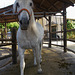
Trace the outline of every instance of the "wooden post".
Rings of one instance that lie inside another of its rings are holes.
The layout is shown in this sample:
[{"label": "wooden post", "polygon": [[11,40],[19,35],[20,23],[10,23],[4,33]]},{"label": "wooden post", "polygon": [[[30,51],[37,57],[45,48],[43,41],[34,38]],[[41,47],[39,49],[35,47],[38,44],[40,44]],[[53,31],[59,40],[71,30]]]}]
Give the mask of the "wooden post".
[{"label": "wooden post", "polygon": [[63,34],[64,38],[63,36],[64,41],[63,39],[64,43],[64,52],[67,52],[66,48],[67,46],[67,32],[66,31],[67,27],[66,14],[66,4],[64,2],[63,7],[63,27],[64,33]]},{"label": "wooden post", "polygon": [[5,38],[7,38],[7,30],[6,21],[5,24]]},{"label": "wooden post", "polygon": [[[2,38],[3,39],[3,35],[2,31],[1,33],[1,40]],[[2,40],[2,44],[3,42],[3,40]]]},{"label": "wooden post", "polygon": [[51,49],[51,16],[49,16],[49,46]]},{"label": "wooden post", "polygon": [[12,28],[12,60],[13,64],[16,64],[17,62],[17,49],[16,42],[17,44],[16,37],[16,29],[14,28]]}]

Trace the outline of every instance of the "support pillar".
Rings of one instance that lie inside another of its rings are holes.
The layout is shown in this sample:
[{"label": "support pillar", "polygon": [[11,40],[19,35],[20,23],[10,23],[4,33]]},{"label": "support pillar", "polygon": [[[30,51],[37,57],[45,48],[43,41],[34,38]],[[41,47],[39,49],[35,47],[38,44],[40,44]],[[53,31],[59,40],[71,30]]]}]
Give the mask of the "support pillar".
[{"label": "support pillar", "polygon": [[66,48],[67,46],[67,34],[66,29],[67,31],[67,26],[66,13],[66,4],[64,2],[63,7],[63,28],[64,32],[63,35],[64,47],[64,52],[67,52]]},{"label": "support pillar", "polygon": [[16,36],[16,29],[14,28],[12,28],[12,60],[13,64],[16,64],[17,62],[17,46],[16,43],[17,45]]},{"label": "support pillar", "polygon": [[6,21],[5,24],[5,38],[7,38],[7,30]]},{"label": "support pillar", "polygon": [[51,49],[51,16],[49,16],[49,46]]}]

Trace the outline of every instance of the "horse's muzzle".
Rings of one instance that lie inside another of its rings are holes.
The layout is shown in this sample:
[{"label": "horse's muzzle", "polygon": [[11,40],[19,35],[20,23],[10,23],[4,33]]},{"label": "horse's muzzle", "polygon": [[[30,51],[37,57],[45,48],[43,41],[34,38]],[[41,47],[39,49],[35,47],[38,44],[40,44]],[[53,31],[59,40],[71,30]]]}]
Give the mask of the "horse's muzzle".
[{"label": "horse's muzzle", "polygon": [[29,28],[27,27],[21,27],[21,30],[27,30]]},{"label": "horse's muzzle", "polygon": [[20,25],[21,30],[27,30],[28,29],[28,25],[24,24],[26,25]]},{"label": "horse's muzzle", "polygon": [[21,30],[27,30],[29,25],[29,20],[23,18],[23,19],[19,21],[20,23]]}]

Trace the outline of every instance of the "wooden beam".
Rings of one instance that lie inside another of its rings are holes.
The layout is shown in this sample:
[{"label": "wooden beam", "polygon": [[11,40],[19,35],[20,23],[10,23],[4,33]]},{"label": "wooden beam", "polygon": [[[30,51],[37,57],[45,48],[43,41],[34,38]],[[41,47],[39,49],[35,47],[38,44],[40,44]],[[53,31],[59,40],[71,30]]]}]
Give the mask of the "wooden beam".
[{"label": "wooden beam", "polygon": [[64,38],[63,37],[64,41],[63,39],[64,43],[64,52],[67,52],[67,48],[66,50],[67,44],[67,34],[66,29],[67,31],[67,26],[66,13],[66,5],[67,4],[63,3],[63,26],[64,34],[63,32],[64,36],[63,34]]},{"label": "wooden beam", "polygon": [[63,45],[51,44],[52,45],[61,47],[65,47]]},{"label": "wooden beam", "polygon": [[8,58],[12,56],[12,54],[8,55],[5,56],[1,57],[0,56],[0,60],[2,60]]},{"label": "wooden beam", "polygon": [[75,31],[75,29],[69,29],[71,30],[67,30],[67,32]]},{"label": "wooden beam", "polygon": [[62,3],[68,4],[72,6],[74,6],[74,5],[71,1],[67,0],[68,1],[64,0],[57,0],[62,2],[64,2]]},{"label": "wooden beam", "polygon": [[45,0],[42,0],[42,3],[41,1],[40,8],[41,6]]},{"label": "wooden beam", "polygon": [[51,16],[49,16],[49,46],[51,49]]},{"label": "wooden beam", "polygon": [[47,21],[48,21],[50,20],[46,17],[46,13],[44,11],[44,16]]},{"label": "wooden beam", "polygon": [[7,39],[0,38],[0,41],[12,41],[12,39],[9,39],[5,38]]},{"label": "wooden beam", "polygon": [[12,43],[2,43],[4,44],[0,44],[0,48],[2,46],[12,45]]},{"label": "wooden beam", "polygon": [[[57,0],[56,0],[51,4],[54,5],[57,3]],[[49,10],[54,6],[51,6],[47,9]]]},{"label": "wooden beam", "polygon": [[75,51],[68,48],[66,48],[67,50],[74,53],[75,55]]},{"label": "wooden beam", "polygon": [[12,58],[13,64],[16,64],[17,62],[17,48],[16,43],[17,45],[16,36],[16,29],[14,28],[12,28],[12,44],[13,42],[12,47]]},{"label": "wooden beam", "polygon": [[51,1],[47,0],[51,6],[48,10],[52,9],[50,8],[53,7],[58,11],[60,11],[54,4],[59,1],[56,0],[55,3],[51,3],[49,2]]},{"label": "wooden beam", "polygon": [[7,38],[7,23],[5,21],[5,38]]},{"label": "wooden beam", "polygon": [[75,42],[75,40],[73,39],[67,39],[68,41]]},{"label": "wooden beam", "polygon": [[49,10],[44,7],[40,7],[40,5],[35,2],[34,2],[36,7],[42,11],[47,11]]}]

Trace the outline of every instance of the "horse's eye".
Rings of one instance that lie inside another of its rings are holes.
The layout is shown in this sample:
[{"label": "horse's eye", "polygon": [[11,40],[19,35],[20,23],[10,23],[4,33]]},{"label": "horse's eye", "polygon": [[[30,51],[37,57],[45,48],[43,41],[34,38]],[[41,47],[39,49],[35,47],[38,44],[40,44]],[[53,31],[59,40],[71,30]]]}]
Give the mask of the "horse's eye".
[{"label": "horse's eye", "polygon": [[32,3],[30,3],[30,6],[32,6]]},{"label": "horse's eye", "polygon": [[19,3],[17,1],[16,6],[19,7],[20,7]]}]

